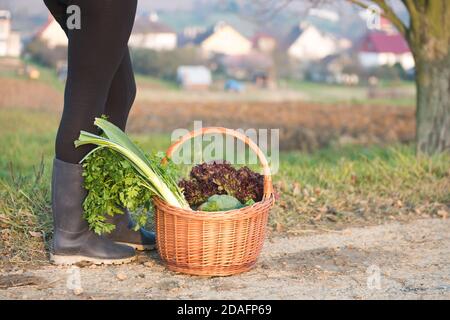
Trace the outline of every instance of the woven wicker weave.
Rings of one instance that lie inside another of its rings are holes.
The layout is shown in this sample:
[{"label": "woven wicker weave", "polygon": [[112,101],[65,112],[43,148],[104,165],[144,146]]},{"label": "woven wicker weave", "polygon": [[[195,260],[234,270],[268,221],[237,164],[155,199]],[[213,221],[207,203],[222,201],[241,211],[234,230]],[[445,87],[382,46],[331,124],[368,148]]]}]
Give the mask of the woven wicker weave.
[{"label": "woven wicker weave", "polygon": [[264,195],[262,201],[241,209],[222,212],[204,212],[182,209],[169,205],[159,198],[155,198],[155,217],[158,251],[162,259],[170,270],[194,275],[213,276],[226,276],[248,271],[254,266],[262,248],[265,237],[269,211],[274,202],[273,190],[270,169],[264,154],[254,142],[246,136],[236,131],[224,128],[211,127],[189,133],[173,144],[167,151],[167,158],[171,157],[174,151],[186,141],[199,135],[215,133],[230,135],[244,142],[257,154],[264,171]]}]

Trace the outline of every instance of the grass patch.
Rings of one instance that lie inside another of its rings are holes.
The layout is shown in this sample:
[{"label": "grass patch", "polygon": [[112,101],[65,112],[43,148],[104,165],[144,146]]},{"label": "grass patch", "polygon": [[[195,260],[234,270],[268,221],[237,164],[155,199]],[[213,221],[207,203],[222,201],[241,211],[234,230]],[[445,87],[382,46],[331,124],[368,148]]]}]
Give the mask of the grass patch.
[{"label": "grass patch", "polygon": [[148,75],[136,74],[135,77],[138,86],[157,88],[168,90],[179,91],[180,89],[176,82],[172,81],[165,80],[149,76]]},{"label": "grass patch", "polygon": [[[34,62],[31,60],[27,60],[23,59],[22,63],[32,66],[38,70],[40,74],[39,82],[47,84],[59,91],[64,92],[65,82],[59,80],[55,69],[44,66]],[[136,74],[135,76],[137,84],[141,86],[154,88],[158,88],[168,90],[179,90],[177,83],[145,75],[140,74]],[[19,79],[27,79],[26,75],[20,75],[15,71],[10,70],[6,71],[0,71],[0,78]]]},{"label": "grass patch", "polygon": [[276,181],[276,185],[281,194],[279,204],[274,210],[273,222],[280,228],[286,228],[293,232],[300,231],[305,223],[317,228],[341,228],[350,222],[354,224],[380,223],[392,219],[408,219],[412,216],[420,216],[427,217],[437,215],[449,209],[450,201],[450,154],[444,154],[431,157],[416,157],[413,147],[398,145],[384,148],[378,147],[345,147],[339,150],[330,149],[319,151],[309,155],[294,153],[283,154],[280,170],[281,174]]},{"label": "grass patch", "polygon": [[[351,225],[379,223],[391,219],[408,219],[419,216],[437,216],[450,208],[450,154],[417,158],[411,146],[399,146],[377,147],[350,146],[339,149],[325,149],[309,154],[297,152],[281,153],[280,171],[274,178],[279,197],[271,215],[270,224],[273,230],[300,234],[307,231],[325,229],[338,229]],[[0,114],[0,143],[3,147],[0,156],[0,216],[1,238],[0,247],[2,263],[37,263],[46,261],[46,246],[51,237],[50,174],[58,116],[53,113],[23,111],[14,109],[1,109]],[[165,150],[170,143],[168,135],[134,135],[134,138],[147,150]]]},{"label": "grass patch", "polygon": [[[57,76],[56,70],[36,63],[30,60],[22,59],[22,63],[32,66],[38,70],[40,74],[40,77],[38,81],[49,85],[62,93],[64,91],[65,83],[59,80]],[[6,78],[17,79],[28,79],[28,77],[24,75],[20,75],[15,71],[0,71],[0,77]]]},{"label": "grass patch", "polygon": [[10,176],[8,180],[0,179],[0,224],[1,230],[0,235],[1,239],[0,246],[1,257],[0,264],[26,264],[30,263],[38,264],[46,262],[46,253],[48,249],[48,245],[52,230],[51,225],[50,186],[48,179],[45,174],[45,164],[42,162],[35,167],[33,172],[23,174],[14,170],[13,166],[10,167]]},{"label": "grass patch", "polygon": [[26,61],[26,63],[33,66],[38,69],[40,73],[40,77],[39,81],[43,82],[50,85],[56,89],[61,92],[63,92],[65,87],[65,82],[61,81],[58,77],[56,71],[54,69],[43,66],[32,61]]}]

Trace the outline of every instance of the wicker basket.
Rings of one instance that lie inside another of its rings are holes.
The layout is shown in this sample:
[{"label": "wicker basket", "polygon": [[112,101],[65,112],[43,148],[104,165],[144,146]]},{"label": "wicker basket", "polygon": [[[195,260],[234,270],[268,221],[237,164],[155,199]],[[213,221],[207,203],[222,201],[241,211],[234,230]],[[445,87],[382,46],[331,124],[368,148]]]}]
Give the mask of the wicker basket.
[{"label": "wicker basket", "polygon": [[155,198],[155,219],[158,251],[162,259],[170,270],[194,275],[213,276],[226,276],[236,274],[250,270],[255,264],[260,253],[264,242],[269,211],[274,202],[273,189],[270,169],[264,154],[254,142],[246,136],[236,131],[224,128],[211,127],[189,133],[173,144],[167,151],[167,158],[171,157],[174,151],[186,141],[199,135],[215,133],[230,135],[246,143],[257,155],[264,170],[264,195],[262,201],[241,209],[215,213],[195,211],[182,209],[169,205],[159,198]]}]

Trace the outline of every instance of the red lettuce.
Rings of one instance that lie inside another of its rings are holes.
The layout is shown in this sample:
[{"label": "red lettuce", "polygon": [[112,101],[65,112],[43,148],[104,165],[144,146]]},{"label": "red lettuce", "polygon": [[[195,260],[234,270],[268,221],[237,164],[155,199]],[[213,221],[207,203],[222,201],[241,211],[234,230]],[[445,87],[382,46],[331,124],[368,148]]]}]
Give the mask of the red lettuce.
[{"label": "red lettuce", "polygon": [[212,163],[205,163],[195,166],[191,171],[189,179],[183,179],[179,182],[179,186],[183,189],[184,196],[192,208],[194,208],[207,201],[210,196],[217,195],[227,194],[236,198],[241,202],[246,203],[251,200],[257,202],[262,200],[263,194],[263,175],[254,172],[247,167],[235,168],[228,163],[210,162]]}]

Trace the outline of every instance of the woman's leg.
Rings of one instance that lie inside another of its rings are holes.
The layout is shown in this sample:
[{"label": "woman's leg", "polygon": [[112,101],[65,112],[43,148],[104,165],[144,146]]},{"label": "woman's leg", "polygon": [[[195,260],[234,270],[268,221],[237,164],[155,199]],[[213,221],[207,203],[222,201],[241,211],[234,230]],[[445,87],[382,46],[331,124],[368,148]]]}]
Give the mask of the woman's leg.
[{"label": "woman's leg", "polygon": [[130,110],[134,102],[136,94],[136,84],[130,56],[128,48],[115,75],[110,87],[104,113],[108,116],[108,120],[123,130],[125,130],[125,128]]},{"label": "woman's leg", "polygon": [[[127,50],[112,81],[109,91],[104,113],[108,116],[109,120],[123,130],[125,130],[128,115],[135,98],[136,92],[136,86],[129,50]],[[142,229],[138,231],[134,231],[134,224],[128,212],[124,212],[124,215],[117,215],[111,218],[108,222],[113,223],[116,227],[112,233],[107,235],[108,238],[114,241],[128,244],[140,250],[153,248],[155,243],[155,234]],[[62,0],[45,0],[46,4],[55,18],[68,35],[66,22],[68,17],[66,12],[67,6],[61,3]]]},{"label": "woman's leg", "polygon": [[[136,95],[136,85],[129,50],[127,49],[125,54],[113,79],[109,91],[105,109],[105,113],[108,117],[110,121],[119,127],[124,131],[128,117],[128,115]],[[62,0],[44,0],[45,3],[57,22],[58,22],[68,36],[68,31],[66,22],[68,17],[67,12],[67,5],[61,2]]]},{"label": "woman's leg", "polygon": [[94,118],[104,113],[113,79],[120,69],[124,56],[128,51],[127,44],[133,23],[136,6],[136,0],[45,0],[48,6],[64,29],[66,20],[61,17],[65,6],[59,6],[61,2],[78,5],[81,10],[81,30],[65,30],[69,37],[68,70],[68,77],[66,85],[64,109],[58,133],[56,145],[56,158],[54,162],[52,184],[52,204],[54,231],[51,259],[55,264],[71,264],[83,261],[89,261],[95,263],[123,263],[135,260],[135,252],[131,247],[117,244],[107,238],[94,235],[84,218],[82,204],[86,195],[86,191],[83,186],[82,167],[78,163],[89,149],[75,149],[73,142],[79,135],[80,130],[96,132],[93,123]]},{"label": "woman's leg", "polygon": [[116,74],[121,69],[122,61],[128,52],[127,43],[133,26],[137,2],[136,0],[70,0],[70,4],[78,5],[81,10],[81,29],[68,30],[69,45],[68,52],[68,75],[65,93],[64,109],[56,141],[56,158],[69,163],[78,163],[93,147],[85,146],[76,149],[73,142],[78,138],[80,131],[97,132],[93,124],[94,118],[102,115],[105,111],[111,86],[115,83],[114,79]]}]

